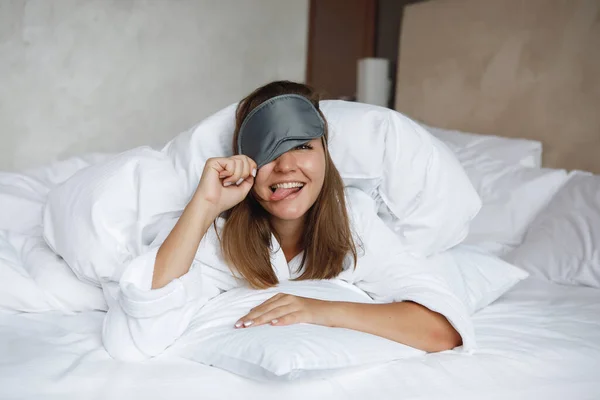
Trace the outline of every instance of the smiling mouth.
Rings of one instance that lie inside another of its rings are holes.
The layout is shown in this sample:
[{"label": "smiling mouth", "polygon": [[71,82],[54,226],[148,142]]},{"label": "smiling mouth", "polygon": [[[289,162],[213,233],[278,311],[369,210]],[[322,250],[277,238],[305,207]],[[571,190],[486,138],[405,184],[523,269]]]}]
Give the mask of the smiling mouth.
[{"label": "smiling mouth", "polygon": [[273,185],[270,188],[273,193],[274,193],[279,189],[287,189],[285,190],[292,189],[299,189],[298,191],[303,188],[305,184],[301,182],[287,182],[285,183],[281,183]]}]

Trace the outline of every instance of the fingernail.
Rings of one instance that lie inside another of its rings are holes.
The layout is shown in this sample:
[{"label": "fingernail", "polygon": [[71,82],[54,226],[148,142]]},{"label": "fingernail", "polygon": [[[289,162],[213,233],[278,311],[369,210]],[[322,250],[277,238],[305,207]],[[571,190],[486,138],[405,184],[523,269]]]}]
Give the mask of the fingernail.
[{"label": "fingernail", "polygon": [[255,177],[256,177],[257,171],[257,170],[255,167],[252,171],[252,176]]},{"label": "fingernail", "polygon": [[247,321],[243,323],[244,327],[247,327],[252,325],[253,323],[253,321]]},{"label": "fingernail", "polygon": [[240,321],[236,323],[235,326],[237,328],[239,328],[243,325],[241,321]]},{"label": "fingernail", "polygon": [[271,321],[272,324],[276,324],[279,322],[277,321],[279,320],[275,319]]},{"label": "fingernail", "polygon": [[236,183],[236,185],[240,185],[244,180],[244,178],[240,178]]},{"label": "fingernail", "polygon": [[231,184],[232,186],[232,182],[225,182],[224,185],[226,187],[230,186]]}]

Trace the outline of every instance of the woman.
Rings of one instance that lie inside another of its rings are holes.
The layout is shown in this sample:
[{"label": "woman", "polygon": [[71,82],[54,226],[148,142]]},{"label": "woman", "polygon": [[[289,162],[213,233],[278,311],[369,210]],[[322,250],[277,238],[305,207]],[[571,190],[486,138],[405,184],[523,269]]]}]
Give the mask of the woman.
[{"label": "woman", "polygon": [[367,304],[323,301],[279,293],[241,317],[233,328],[242,329],[267,324],[274,326],[305,323],[348,328],[377,335],[432,353],[472,342],[472,327],[463,306],[436,276],[420,268],[418,261],[400,251],[397,237],[377,218],[373,200],[357,190],[344,190],[342,180],[327,151],[327,126],[314,91],[305,85],[289,82],[274,82],[258,89],[240,102],[237,110],[233,157],[207,160],[195,194],[166,238],[154,251],[134,261],[121,279],[118,300],[111,305],[104,326],[104,344],[113,356],[124,359],[142,359],[158,354],[176,340],[186,329],[194,313],[211,298],[235,286],[246,285],[259,289],[277,285],[281,279],[342,279],[355,284],[383,304]]}]

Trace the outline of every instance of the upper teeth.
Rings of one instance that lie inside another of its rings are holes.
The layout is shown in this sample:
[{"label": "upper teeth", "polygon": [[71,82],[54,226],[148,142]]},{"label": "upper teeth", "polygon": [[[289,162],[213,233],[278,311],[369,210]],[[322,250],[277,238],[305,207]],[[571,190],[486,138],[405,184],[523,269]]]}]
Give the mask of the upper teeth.
[{"label": "upper teeth", "polygon": [[298,187],[303,187],[304,184],[299,182],[287,182],[283,183],[279,183],[272,186],[270,187],[273,188],[288,188],[286,189]]}]

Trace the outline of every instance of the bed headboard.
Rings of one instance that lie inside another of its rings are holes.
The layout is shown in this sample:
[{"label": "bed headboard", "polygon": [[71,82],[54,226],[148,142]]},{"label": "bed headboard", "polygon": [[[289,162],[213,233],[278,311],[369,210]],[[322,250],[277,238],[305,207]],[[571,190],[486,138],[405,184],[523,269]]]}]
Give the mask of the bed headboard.
[{"label": "bed headboard", "polygon": [[433,126],[451,129],[510,137],[521,137],[542,141],[544,146],[543,163],[547,167],[586,170],[600,174],[600,0],[432,0],[408,6],[405,10],[400,42],[395,109]]}]

